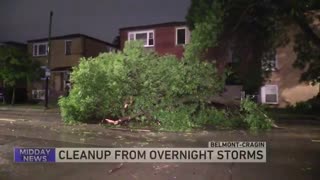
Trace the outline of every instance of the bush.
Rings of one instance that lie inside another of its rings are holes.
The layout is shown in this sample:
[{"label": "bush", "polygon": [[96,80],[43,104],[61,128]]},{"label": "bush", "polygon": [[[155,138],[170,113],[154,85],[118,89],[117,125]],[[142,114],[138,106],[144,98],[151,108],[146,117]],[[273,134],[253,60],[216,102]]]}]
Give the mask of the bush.
[{"label": "bush", "polygon": [[255,130],[259,130],[270,129],[272,126],[272,121],[267,115],[267,114],[263,108],[263,107],[260,106],[247,98],[246,100],[241,101],[240,109],[242,113],[242,118],[243,120],[246,124],[248,128],[255,131]]}]

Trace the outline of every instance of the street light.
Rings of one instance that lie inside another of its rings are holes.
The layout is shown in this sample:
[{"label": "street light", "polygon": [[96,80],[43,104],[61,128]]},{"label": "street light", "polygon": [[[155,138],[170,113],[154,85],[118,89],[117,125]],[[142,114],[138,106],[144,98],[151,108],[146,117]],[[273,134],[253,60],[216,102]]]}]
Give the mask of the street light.
[{"label": "street light", "polygon": [[45,106],[46,110],[48,108],[49,94],[49,85],[50,69],[51,53],[51,38],[52,22],[53,13],[54,12],[50,11],[49,20],[49,27],[48,44],[48,56],[47,67],[45,75],[46,79],[45,84]]}]

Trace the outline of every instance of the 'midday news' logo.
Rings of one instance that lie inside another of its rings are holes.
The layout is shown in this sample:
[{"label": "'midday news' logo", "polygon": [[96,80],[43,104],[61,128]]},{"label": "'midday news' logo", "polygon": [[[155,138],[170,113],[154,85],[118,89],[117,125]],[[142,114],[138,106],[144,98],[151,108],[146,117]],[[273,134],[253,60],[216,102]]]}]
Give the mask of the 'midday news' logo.
[{"label": "'midday news' logo", "polygon": [[136,162],[141,163],[154,162],[165,162],[188,163],[199,163],[222,162],[233,162],[246,163],[251,162],[258,163],[262,163],[266,162],[266,142],[209,142],[209,147],[205,148],[14,148],[14,161],[20,163],[42,163],[51,162],[66,163],[70,162],[85,163],[93,162],[97,163],[106,162],[104,163],[113,162]]}]

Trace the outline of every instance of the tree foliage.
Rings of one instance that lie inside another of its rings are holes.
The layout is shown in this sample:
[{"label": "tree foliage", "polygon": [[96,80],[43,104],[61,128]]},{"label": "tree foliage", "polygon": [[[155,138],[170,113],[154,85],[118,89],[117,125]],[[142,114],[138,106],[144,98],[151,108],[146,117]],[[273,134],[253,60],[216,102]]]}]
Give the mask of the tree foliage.
[{"label": "tree foliage", "polygon": [[14,103],[15,93],[15,87],[19,81],[28,81],[33,79],[36,78],[40,71],[40,66],[38,62],[31,59],[25,51],[21,49],[15,47],[9,46],[3,45],[5,46],[0,46],[0,80],[2,80],[4,85],[7,87],[9,87],[13,88],[12,103],[11,101],[12,105]]},{"label": "tree foliage", "polygon": [[[252,65],[248,72],[242,72],[244,84],[263,80],[263,78],[255,79],[250,79],[264,75],[262,71],[252,72],[253,69],[261,69],[261,60],[266,52],[271,51],[277,47],[288,43],[287,28],[289,24],[296,24],[301,30],[296,39],[296,45],[295,49],[298,55],[295,65],[301,68],[307,68],[301,79],[308,81],[319,82],[320,73],[319,64],[320,37],[311,26],[310,20],[320,16],[310,16],[310,12],[314,10],[319,10],[320,6],[320,1],[316,0],[308,0],[304,1],[298,0],[193,0],[187,16],[187,20],[192,29],[200,25],[210,27],[215,27],[215,30],[209,31],[202,31],[203,33],[197,33],[202,37],[202,41],[207,48],[210,47],[221,46],[226,51],[230,49],[237,54],[242,62],[246,62],[250,61]],[[248,85],[252,89],[259,87],[261,82],[256,84]],[[254,65],[258,67],[251,67]]]},{"label": "tree foliage", "polygon": [[[197,110],[202,108],[208,99],[213,95],[221,91],[223,83],[218,76],[213,65],[205,62],[184,60],[180,61],[174,56],[159,56],[153,52],[145,50],[140,42],[127,43],[123,52],[113,52],[101,54],[97,58],[82,59],[78,67],[74,68],[71,77],[73,88],[68,97],[60,99],[59,103],[61,107],[63,117],[65,121],[84,121],[108,118],[117,118],[125,116],[133,116],[142,112],[144,115],[143,119],[155,120],[160,121],[163,127],[170,127],[174,128],[175,124],[185,128],[189,128],[193,126],[195,121],[192,120],[195,115]],[[123,107],[126,103],[130,104],[127,109]]]}]

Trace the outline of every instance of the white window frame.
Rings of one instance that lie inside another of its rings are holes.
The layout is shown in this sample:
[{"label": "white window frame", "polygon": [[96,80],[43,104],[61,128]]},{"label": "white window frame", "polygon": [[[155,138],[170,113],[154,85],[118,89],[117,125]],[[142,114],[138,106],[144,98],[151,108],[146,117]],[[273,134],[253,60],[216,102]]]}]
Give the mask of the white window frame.
[{"label": "white window frame", "polygon": [[[33,47],[32,51],[34,52],[32,52],[34,57],[36,57],[47,56],[48,54],[48,42],[44,42],[40,43],[35,43],[34,42]],[[46,47],[46,49],[45,54],[39,54],[39,46],[41,45],[45,45]],[[35,54],[35,48],[37,48],[37,54]]]},{"label": "white window frame", "polygon": [[[182,27],[176,27],[175,30],[175,44],[178,46],[182,46],[188,44],[190,39],[190,33],[188,27],[184,26],[180,26]],[[183,29],[185,30],[185,44],[178,44],[178,30],[180,30]]]},{"label": "white window frame", "polygon": [[[133,35],[134,39],[132,40],[136,40],[136,36],[137,34],[141,34],[146,33],[147,35],[147,44],[144,45],[144,47],[154,47],[155,45],[155,31],[153,30],[145,30],[143,31],[134,31],[128,32],[128,41],[132,41],[130,40],[130,36]],[[150,45],[149,42],[149,38],[151,32],[153,35],[153,45]]]},{"label": "white window frame", "polygon": [[[71,47],[70,48],[72,47],[72,40],[65,40],[65,49],[64,47],[65,51],[65,55],[67,55],[67,48],[67,42],[71,42]],[[72,55],[72,50],[70,49],[70,54],[68,54],[68,55]]]},{"label": "white window frame", "polygon": [[[265,85],[261,87],[261,103],[264,104],[275,104],[273,105],[279,104],[279,89],[278,85],[274,85],[273,83],[273,85],[269,84],[270,85]],[[265,89],[268,87],[271,87],[276,88],[276,102],[266,102],[266,96],[267,94]]]},{"label": "white window frame", "polygon": [[278,70],[279,69],[278,62],[278,54],[276,49],[275,52],[275,58],[274,56],[275,64],[274,62],[275,66],[276,67],[272,68],[264,67],[262,63],[262,69],[265,71],[273,72]]}]

